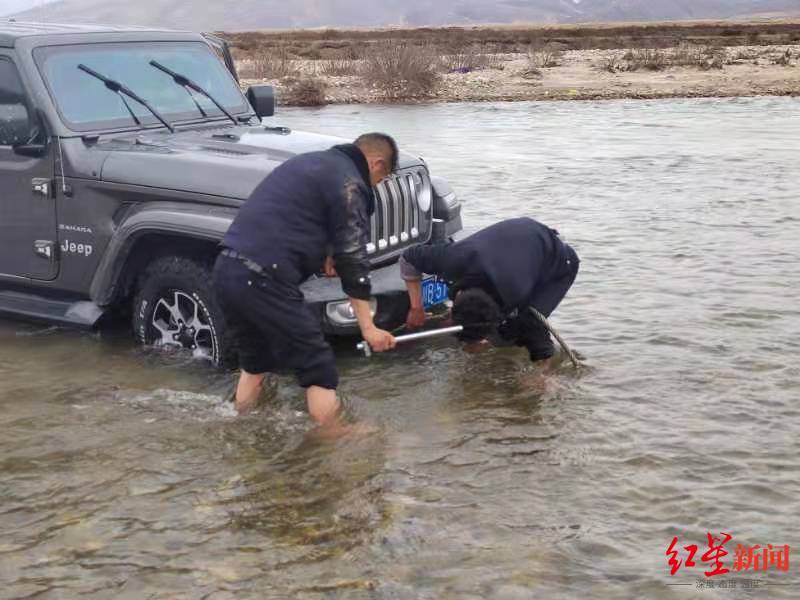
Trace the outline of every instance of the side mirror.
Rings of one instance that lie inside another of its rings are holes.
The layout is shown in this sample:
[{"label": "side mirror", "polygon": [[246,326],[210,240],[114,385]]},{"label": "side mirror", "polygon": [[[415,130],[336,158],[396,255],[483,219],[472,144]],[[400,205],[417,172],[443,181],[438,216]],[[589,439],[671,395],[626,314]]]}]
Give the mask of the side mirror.
[{"label": "side mirror", "polygon": [[35,143],[33,144],[24,144],[13,146],[12,149],[15,154],[27,157],[36,158],[42,158],[47,152],[47,144],[43,143]]},{"label": "side mirror", "polygon": [[259,118],[273,116],[275,112],[275,97],[273,87],[268,85],[250,86],[247,91],[247,98]]},{"label": "side mirror", "polygon": [[30,111],[23,105],[17,105],[16,117],[8,120],[8,127],[14,136],[11,150],[17,155],[34,158],[41,158],[48,152],[48,138],[45,132],[43,114],[37,110]]}]

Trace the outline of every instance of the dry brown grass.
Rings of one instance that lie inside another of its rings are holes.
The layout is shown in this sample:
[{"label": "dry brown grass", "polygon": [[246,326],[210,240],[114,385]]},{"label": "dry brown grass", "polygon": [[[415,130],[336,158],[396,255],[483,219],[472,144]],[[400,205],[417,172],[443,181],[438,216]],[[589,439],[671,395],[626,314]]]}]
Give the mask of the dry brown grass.
[{"label": "dry brown grass", "polygon": [[427,46],[418,46],[407,44],[380,43],[374,46],[365,57],[361,66],[361,75],[367,85],[378,89],[383,95],[393,98],[416,97],[428,95],[435,91],[440,81],[438,72],[439,56]]},{"label": "dry brown grass", "polygon": [[358,74],[359,64],[357,60],[341,57],[317,61],[316,66],[317,71],[320,75],[329,76],[349,76]]},{"label": "dry brown grass", "polygon": [[349,40],[345,40],[335,44],[330,43],[321,45],[320,50],[323,59],[338,59],[355,61],[363,57],[364,53],[364,49],[359,45]]},{"label": "dry brown grass", "polygon": [[521,72],[520,75],[523,79],[529,79],[527,80],[533,79],[537,80],[543,78],[543,72],[538,68],[529,66],[529,67]]},{"label": "dry brown grass", "polygon": [[602,58],[599,65],[598,65],[601,70],[613,73],[625,71],[625,63],[619,53],[615,52],[607,55]]},{"label": "dry brown grass", "polygon": [[643,70],[658,71],[666,69],[669,63],[666,53],[655,49],[642,48],[630,50],[624,54],[623,59],[626,63],[626,71],[633,71]]},{"label": "dry brown grass", "polygon": [[666,49],[635,48],[623,53],[613,53],[604,57],[597,66],[602,70],[612,72],[633,72],[643,70],[660,71],[675,67],[695,67],[702,70],[721,69],[727,64],[732,64],[732,60],[727,57],[726,51],[722,48],[688,44],[682,44],[675,48]]},{"label": "dry brown grass", "polygon": [[718,69],[722,69],[725,64],[730,64],[727,54],[723,48],[707,46],[697,46],[689,44],[682,44],[672,52],[669,58],[670,66],[694,66],[703,70]]},{"label": "dry brown grass", "polygon": [[294,46],[292,49],[293,52],[297,57],[308,60],[322,60],[322,55],[321,50],[317,47],[313,45],[302,45],[300,46]]},{"label": "dry brown grass", "polygon": [[732,60],[737,61],[756,61],[761,54],[761,53],[748,49],[740,50],[735,53]]},{"label": "dry brown grass", "polygon": [[477,45],[498,47],[496,53],[524,52],[532,45],[539,47],[551,44],[563,50],[648,48],[661,49],[674,47],[681,42],[710,46],[787,45],[800,43],[800,19],[779,21],[729,22],[720,21],[629,23],[619,24],[538,26],[532,25],[390,29],[362,30],[305,30],[249,32],[222,34],[234,47],[247,52],[260,52],[266,48],[281,44],[287,45],[293,54],[311,59],[329,59],[325,49],[338,50],[351,46],[362,50],[376,43],[385,42],[419,45],[434,45],[441,48],[439,54],[452,53],[453,46]]},{"label": "dry brown grass", "polygon": [[786,50],[784,53],[777,57],[772,59],[772,64],[776,65],[785,66],[793,66],[793,62],[792,60],[794,56],[791,50]]},{"label": "dry brown grass", "polygon": [[562,50],[553,44],[546,44],[542,45],[534,44],[528,50],[528,61],[531,68],[537,69],[555,67],[559,65],[563,54]]},{"label": "dry brown grass", "polygon": [[[572,67],[578,67],[588,59],[579,55],[563,56],[567,50],[602,49],[601,59],[595,53],[594,67],[613,73],[632,71],[661,71],[674,67],[721,70],[726,65],[750,63],[766,67],[772,64],[793,67],[800,61],[800,47],[786,52],[786,46],[800,43],[800,21],[780,23],[658,23],[590,26],[438,28],[322,31],[315,30],[255,32],[227,35],[244,79],[254,78],[273,80],[288,104],[324,104],[326,96],[332,102],[399,100],[437,97],[472,98],[481,96],[470,85],[483,86],[491,96],[499,74],[489,73],[475,77],[441,76],[446,73],[502,68],[512,59],[509,78],[543,80],[516,87],[525,90],[525,94],[509,88],[501,97],[529,94],[555,86],[553,81],[574,75]],[[549,71],[567,61],[571,69]],[[593,93],[606,97],[615,96],[604,89]],[[330,83],[330,94],[326,94],[323,81]],[[336,81],[341,77],[353,78],[346,81]]]},{"label": "dry brown grass", "polygon": [[284,100],[284,103],[296,106],[321,106],[326,104],[326,100],[327,84],[322,80],[318,78],[310,76],[304,76],[294,81],[288,88],[288,93]]},{"label": "dry brown grass", "polygon": [[502,57],[498,55],[496,48],[483,47],[474,45],[461,45],[447,51],[448,52],[440,57],[440,62],[442,69],[446,72],[466,72],[483,69],[498,69],[502,70],[504,67]]},{"label": "dry brown grass", "polygon": [[293,58],[285,46],[278,46],[280,47],[271,48],[263,52],[251,54],[249,58],[249,69],[246,69],[242,76],[260,79],[281,79],[289,77],[297,76],[299,72],[298,68]]}]

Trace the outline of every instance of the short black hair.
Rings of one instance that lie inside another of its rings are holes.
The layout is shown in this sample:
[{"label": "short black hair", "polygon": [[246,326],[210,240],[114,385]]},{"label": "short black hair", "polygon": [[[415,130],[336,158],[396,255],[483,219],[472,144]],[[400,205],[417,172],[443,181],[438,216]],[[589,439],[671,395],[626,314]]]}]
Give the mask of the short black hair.
[{"label": "short black hair", "polygon": [[459,291],[454,300],[452,310],[452,318],[455,323],[464,327],[463,331],[458,335],[462,341],[476,341],[487,338],[496,328],[502,317],[502,312],[500,307],[493,297],[483,289],[478,287],[470,287]]},{"label": "short black hair", "polygon": [[397,170],[399,152],[397,144],[393,138],[387,134],[378,132],[373,132],[360,135],[353,143],[360,148],[371,148],[378,149],[383,152],[390,166],[392,171]]}]

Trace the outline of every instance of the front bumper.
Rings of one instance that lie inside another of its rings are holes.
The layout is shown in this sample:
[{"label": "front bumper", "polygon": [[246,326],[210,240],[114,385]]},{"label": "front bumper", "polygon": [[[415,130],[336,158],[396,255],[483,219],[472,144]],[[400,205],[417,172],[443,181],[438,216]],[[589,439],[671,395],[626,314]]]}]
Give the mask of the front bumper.
[{"label": "front bumper", "polygon": [[[409,308],[409,302],[405,284],[401,277],[399,263],[395,263],[371,270],[372,297],[375,302],[374,322],[379,328],[393,330],[404,322]],[[358,323],[354,317],[348,318],[346,311],[327,310],[328,306],[337,303],[346,302],[348,298],[342,289],[340,278],[315,277],[303,283],[301,289],[307,302],[320,319],[325,334],[336,336],[350,336],[359,334]]]}]

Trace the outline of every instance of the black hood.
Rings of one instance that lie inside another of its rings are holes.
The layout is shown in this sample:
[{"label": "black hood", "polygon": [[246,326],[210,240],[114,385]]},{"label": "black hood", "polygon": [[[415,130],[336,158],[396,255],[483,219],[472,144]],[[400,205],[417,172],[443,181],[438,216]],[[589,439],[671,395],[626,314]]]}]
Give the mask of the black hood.
[{"label": "black hood", "polygon": [[[129,134],[105,140],[92,146],[93,150],[105,154],[99,178],[109,182],[183,191],[246,200],[256,186],[277,166],[292,156],[307,152],[326,150],[334,146],[349,146],[344,139],[335,137],[274,128],[242,126],[188,131],[171,134],[164,132]],[[401,153],[398,167],[403,168],[422,164],[420,159],[407,153]]]}]

